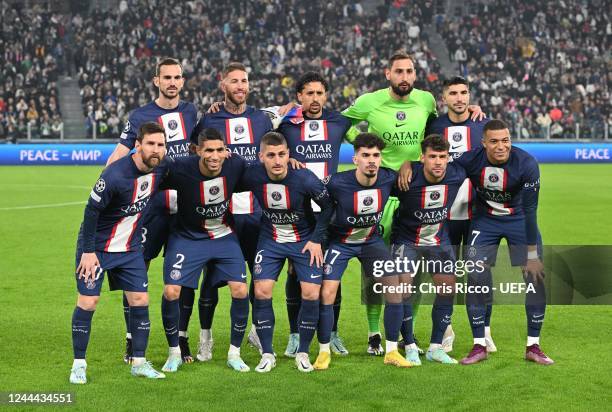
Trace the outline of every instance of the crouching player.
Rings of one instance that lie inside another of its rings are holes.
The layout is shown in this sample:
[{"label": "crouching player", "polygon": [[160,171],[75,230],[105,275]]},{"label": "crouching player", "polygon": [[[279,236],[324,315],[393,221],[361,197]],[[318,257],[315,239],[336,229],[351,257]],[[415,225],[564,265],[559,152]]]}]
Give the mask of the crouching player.
[{"label": "crouching player", "polygon": [[231,226],[231,215],[229,211],[229,203],[235,188],[243,174],[246,163],[239,155],[226,159],[228,151],[218,130],[209,128],[202,131],[198,137],[197,156],[179,159],[171,164],[164,182],[164,188],[177,189],[177,198],[180,205],[174,227],[169,239],[164,262],[164,294],[162,300],[162,317],[169,348],[169,356],[162,370],[166,372],[176,372],[182,361],[179,343],[179,297],[182,286],[197,290],[200,276],[205,265],[210,269],[207,274],[211,279],[204,282],[207,287],[218,287],[227,284],[230,289],[232,300],[230,311],[231,325],[231,342],[228,354],[227,365],[238,372],[246,372],[250,370],[240,357],[240,348],[248,321],[249,302],[246,281],[246,269],[239,242]]},{"label": "crouching player", "polygon": [[[476,191],[476,211],[470,229],[468,256],[476,265],[480,262],[483,270],[470,272],[468,279],[468,287],[478,288],[482,291],[485,286],[490,287],[492,282],[491,267],[495,265],[498,246],[502,238],[506,238],[509,246],[511,265],[522,267],[527,290],[525,305],[527,320],[527,341],[525,359],[544,365],[555,363],[539,348],[539,337],[545,314],[546,300],[543,279],[543,265],[541,261],[541,243],[537,223],[537,210],[540,176],[538,165],[534,157],[521,149],[512,146],[509,129],[502,120],[492,120],[485,125],[483,133],[483,147],[466,153],[454,161],[464,167]],[[474,340],[474,346],[468,355],[462,360],[462,364],[473,364],[487,358],[485,331],[486,304],[490,303],[488,294],[466,293],[466,299],[468,316]]]},{"label": "crouching player", "polygon": [[[275,319],[272,303],[273,287],[286,260],[290,259],[300,282],[302,299],[298,319],[299,347],[294,361],[299,371],[308,372],[313,370],[308,355],[310,344],[316,330],[319,314],[319,298],[323,261],[321,243],[333,212],[325,186],[310,169],[288,169],[289,151],[285,138],[280,133],[268,132],[262,137],[259,156],[262,164],[249,167],[241,181],[241,189],[252,191],[262,208],[262,222],[253,269],[255,299],[253,310],[253,322],[262,345],[262,358],[255,370],[259,372],[269,372],[276,364],[272,343]],[[321,209],[320,216],[315,220],[311,204],[313,200]]]},{"label": "crouching player", "polygon": [[[449,162],[449,143],[441,135],[433,134],[426,137],[421,143],[421,163],[412,163],[412,180],[409,191],[394,191],[393,195],[399,199],[399,207],[394,217],[391,238],[393,255],[407,265],[412,261],[413,276],[418,270],[431,272],[436,292],[436,296],[432,309],[432,329],[430,347],[426,354],[426,359],[447,364],[457,364],[456,360],[448,356],[442,347],[444,333],[451,320],[455,283],[455,256],[445,223],[450,216],[450,209],[465,178],[465,170],[460,166]],[[405,304],[401,331],[406,345],[406,359],[415,365],[421,364],[417,347],[413,338],[412,303],[408,300]],[[426,266],[415,269],[418,262],[426,262]],[[410,277],[407,281],[412,284]]]},{"label": "crouching player", "polygon": [[76,257],[76,277],[78,298],[72,319],[72,337],[74,353],[74,360],[69,381],[74,384],[85,384],[87,380],[85,357],[91,330],[92,318],[99,299],[105,272],[107,271],[110,289],[124,291],[130,305],[129,322],[133,346],[133,362],[131,368],[131,375],[157,379],[166,377],[163,373],[157,372],[145,358],[150,328],[147,287],[148,283],[147,272],[141,248],[142,217],[158,187],[164,167],[158,167],[166,153],[164,128],[153,121],[140,126],[135,145],[135,153],[116,161],[104,170],[91,192],[78,237]]},{"label": "crouching player", "polygon": [[[372,276],[375,264],[393,259],[379,232],[378,225],[382,217],[384,207],[397,180],[397,173],[388,168],[380,168],[381,154],[386,144],[372,133],[360,133],[354,141],[355,154],[353,158],[356,169],[338,173],[330,176],[326,185],[330,196],[335,205],[335,216],[330,226],[329,243],[325,256],[318,337],[320,346],[319,354],[313,368],[320,370],[328,369],[331,361],[330,350],[331,333],[334,320],[333,306],[340,281],[350,259],[356,257],[360,259],[366,276]],[[384,363],[402,367],[409,367],[413,365],[399,354],[397,347],[403,311],[402,295],[393,293],[386,297],[384,320],[386,339],[386,351]],[[394,272],[381,278],[382,284],[389,285],[398,280]]]}]

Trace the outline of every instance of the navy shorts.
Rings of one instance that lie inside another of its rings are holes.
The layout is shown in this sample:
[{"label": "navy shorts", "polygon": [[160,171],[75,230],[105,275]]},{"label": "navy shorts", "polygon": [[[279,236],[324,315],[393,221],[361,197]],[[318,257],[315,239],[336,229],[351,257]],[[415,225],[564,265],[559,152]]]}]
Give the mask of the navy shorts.
[{"label": "navy shorts", "polygon": [[325,261],[323,273],[324,280],[333,280],[340,281],[342,277],[350,259],[356,257],[360,260],[363,270],[363,274],[367,277],[379,277],[398,274],[394,271],[385,270],[384,263],[393,260],[391,253],[381,237],[373,241],[363,244],[353,244],[343,243],[336,241],[331,241],[325,253]]},{"label": "navy shorts", "polygon": [[[147,270],[143,256],[141,251],[121,252],[112,252],[95,251],[96,255],[100,263],[100,269],[98,270],[94,279],[87,282],[75,272],[78,292],[82,295],[89,296],[99,296],[101,291],[103,281],[106,273],[108,274],[109,290],[121,290],[133,292],[147,292],[148,284]],[[82,250],[78,245],[77,247],[75,263],[75,268],[77,268],[80,262]]]},{"label": "navy shorts", "polygon": [[321,284],[323,267],[317,268],[316,264],[310,265],[310,254],[301,252],[308,240],[292,243],[278,243],[271,239],[260,237],[257,246],[257,250],[254,261],[253,272],[253,280],[259,280],[268,279],[277,281],[286,259],[290,260],[299,281],[317,284]]},{"label": "navy shorts", "polygon": [[234,231],[239,240],[241,251],[252,273],[253,269],[253,264],[255,257],[261,224],[261,210],[257,209],[253,214],[233,214],[234,226]]},{"label": "navy shorts", "polygon": [[[405,259],[410,262],[406,266],[413,269],[418,268],[418,272],[426,272],[432,274],[455,275],[455,265],[456,261],[454,249],[450,244],[437,246],[416,246],[412,243],[406,242],[399,240],[392,244],[391,249],[392,255],[396,258]],[[415,270],[410,270],[410,273],[415,272]]]},{"label": "navy shorts", "polygon": [[[496,261],[497,253],[500,242],[502,238],[506,239],[508,244],[510,257],[512,266],[522,266],[526,264],[527,256],[527,244],[525,228],[525,221],[522,216],[516,217],[503,217],[480,216],[474,218],[471,225],[467,249],[467,259],[474,261],[481,261],[490,266],[494,266]],[[541,258],[542,252],[542,243],[540,234],[538,232],[538,253]]]},{"label": "navy shorts", "polygon": [[246,283],[246,267],[236,234],[230,234],[217,239],[194,240],[183,237],[176,233],[172,233],[169,238],[164,261],[164,280],[165,284],[184,286],[193,289],[198,289],[200,276],[205,265],[207,266],[207,276],[212,277],[206,283],[213,287],[219,287],[225,285],[229,281]]}]

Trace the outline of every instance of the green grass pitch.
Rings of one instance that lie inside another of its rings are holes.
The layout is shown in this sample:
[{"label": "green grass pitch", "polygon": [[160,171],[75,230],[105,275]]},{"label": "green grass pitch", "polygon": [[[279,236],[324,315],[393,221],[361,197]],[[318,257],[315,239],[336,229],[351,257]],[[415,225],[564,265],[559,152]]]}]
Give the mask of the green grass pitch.
[{"label": "green grass pitch", "polygon": [[[553,306],[548,309],[542,335],[542,348],[558,363],[547,368],[523,361],[526,330],[523,306],[497,306],[493,311],[492,330],[499,352],[491,355],[489,360],[473,367],[424,363],[421,368],[401,369],[384,366],[381,359],[365,355],[366,329],[365,308],[360,304],[358,265],[353,261],[345,275],[340,332],[352,354],[345,358],[333,357],[330,370],[306,375],[296,371],[292,360],[282,357],[288,331],[284,301],[284,273],[275,293],[276,328],[275,347],[279,356],[277,368],[268,374],[237,374],[224,366],[229,339],[229,293],[222,289],[214,326],[215,349],[213,361],[183,366],[177,373],[160,382],[133,378],[122,361],[125,334],[120,293],[109,293],[106,286],[94,318],[88,356],[88,384],[77,388],[67,382],[72,359],[70,320],[76,297],[74,274],[74,250],[84,202],[102,167],[0,167],[0,219],[2,238],[0,265],[0,341],[2,345],[0,391],[73,392],[78,409],[111,408],[115,410],[221,409],[318,410],[368,409],[383,410],[413,409],[502,410],[579,409],[596,410],[609,409],[612,396],[610,333],[610,306]],[[612,203],[612,167],[605,165],[543,165],[539,215],[540,229],[547,244],[610,244],[609,231],[612,224],[609,208]],[[161,258],[153,262],[150,277],[152,331],[147,356],[160,369],[168,353],[160,316]],[[472,345],[464,307],[456,305],[453,322],[457,337],[453,356],[463,357]],[[421,307],[415,332],[424,343],[429,339],[430,322],[429,307]],[[259,360],[258,352],[243,344],[243,359],[253,368]],[[190,327],[192,351],[196,350],[199,322],[195,312]],[[313,360],[318,349],[315,342],[311,350]]]}]

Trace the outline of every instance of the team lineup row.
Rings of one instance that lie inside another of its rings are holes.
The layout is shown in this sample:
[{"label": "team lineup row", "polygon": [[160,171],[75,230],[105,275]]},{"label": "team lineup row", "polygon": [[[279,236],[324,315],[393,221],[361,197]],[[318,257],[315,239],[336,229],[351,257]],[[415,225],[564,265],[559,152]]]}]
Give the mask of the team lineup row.
[{"label": "team lineup row", "polygon": [[[534,158],[511,146],[508,128],[501,121],[471,120],[468,112],[469,92],[467,82],[459,77],[449,82],[444,91],[450,113],[437,119],[433,95],[411,87],[415,79],[413,59],[401,51],[393,55],[385,72],[391,87],[364,95],[342,113],[324,109],[328,84],[318,73],[306,73],[295,87],[301,107],[284,107],[272,120],[261,111],[246,105],[248,78],[245,66],[232,62],[224,72],[221,87],[225,94],[224,104],[198,118],[196,108],[178,99],[183,80],[181,67],[173,58],[160,61],[153,81],[159,89],[159,99],[132,112],[116,149],[91,194],[79,236],[77,256],[78,301],[73,316],[74,361],[70,381],[86,383],[85,355],[91,322],[106,270],[111,288],[124,290],[129,359],[135,376],[163,377],[143,358],[149,331],[147,264],[165,247],[162,317],[171,352],[162,370],[175,372],[181,363],[192,361],[185,333],[203,265],[207,265],[200,300],[201,331],[198,359],[207,361],[212,355],[212,319],[218,296],[217,287],[227,284],[230,289],[232,326],[228,365],[239,372],[249,370],[240,357],[240,345],[247,326],[249,306],[244,259],[252,272],[253,326],[248,339],[261,346],[262,358],[255,371],[266,372],[274,368],[272,290],[285,259],[291,261],[287,289],[287,304],[291,334],[285,354],[295,357],[299,371],[328,368],[330,351],[347,354],[336,329],[340,304],[339,281],[350,257],[360,257],[367,274],[370,260],[424,254],[433,259],[454,258],[453,246],[469,241],[472,246],[497,245],[502,236],[515,246],[511,263],[525,267],[526,282],[533,282],[541,289],[536,215],[539,172]],[[402,296],[385,296],[386,363],[407,367],[421,364],[412,331],[412,305]],[[436,297],[431,344],[426,358],[446,363],[457,363],[444,352],[452,346],[452,296]],[[475,347],[461,363],[473,363],[486,358],[487,348],[495,350],[488,326],[492,306],[477,298],[468,306]],[[528,345],[525,358],[544,364],[553,363],[539,348],[538,339],[545,309],[540,301],[526,305],[528,317]],[[382,306],[375,301],[367,307],[369,330],[368,353],[383,355],[379,322]],[[336,173],[341,140],[354,142],[356,170]],[[308,348],[317,328],[321,352],[313,366],[308,359]],[[405,282],[406,274],[390,274],[381,278],[382,283]],[[365,120],[371,133],[359,134],[354,125]],[[454,282],[454,276],[433,274],[435,282]],[[491,248],[475,247],[475,259],[491,253]],[[401,331],[407,357],[396,350]],[[488,282],[491,275],[490,268],[474,282]],[[391,237],[391,250],[382,240]],[[423,140],[425,132],[439,134]],[[320,244],[326,236],[325,254]],[[161,161],[165,154],[175,161]]]}]

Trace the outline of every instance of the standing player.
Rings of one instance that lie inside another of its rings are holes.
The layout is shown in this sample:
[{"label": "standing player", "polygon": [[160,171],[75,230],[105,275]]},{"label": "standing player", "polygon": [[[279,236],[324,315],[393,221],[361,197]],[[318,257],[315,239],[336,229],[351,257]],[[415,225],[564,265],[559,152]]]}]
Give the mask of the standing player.
[{"label": "standing player", "polygon": [[[223,136],[226,146],[233,154],[241,157],[249,163],[258,162],[257,154],[262,136],[267,132],[272,130],[272,123],[265,113],[246,104],[249,93],[249,81],[246,68],[242,63],[233,62],[224,68],[220,85],[225,97],[223,105],[214,113],[207,113],[200,120],[194,131],[196,136],[206,128],[216,129]],[[247,264],[251,267],[255,254],[255,249],[260,226],[261,209],[251,192],[233,193],[229,208],[234,217],[235,233],[239,240],[242,252]],[[197,359],[201,361],[211,360],[213,347],[212,326],[215,308],[218,302],[218,288],[203,287],[199,301],[200,324],[201,328]],[[180,304],[181,310],[179,334],[183,353],[189,350],[187,331],[194,300],[194,290],[186,287],[181,290]],[[253,332],[248,339],[256,339],[257,335]]]},{"label": "standing player", "polygon": [[[116,148],[107,161],[107,166],[117,160],[126,156],[135,146],[136,134],[140,126],[146,122],[157,122],[166,129],[166,140],[167,154],[171,159],[188,156],[191,141],[190,137],[197,121],[197,110],[194,104],[180,100],[180,93],[184,84],[182,67],[178,60],[171,58],[165,58],[158,62],[153,82],[159,91],[158,98],[151,102],[134,110],[130,113],[126,124]],[[158,256],[167,239],[172,214],[177,213],[176,191],[160,191],[153,198],[149,210],[145,216],[142,228],[142,237],[144,248],[144,258],[148,269],[151,260]],[[127,331],[126,340],[126,351],[124,359],[128,364],[131,360],[132,344],[128,321],[129,317],[129,306],[124,295],[124,313]]]},{"label": "standing player", "polygon": [[246,268],[238,240],[233,231],[231,215],[228,210],[232,194],[245,169],[245,161],[239,156],[233,156],[226,160],[227,150],[223,138],[217,130],[208,128],[200,133],[196,150],[198,155],[178,160],[170,166],[164,183],[165,187],[176,189],[180,206],[168,243],[164,263],[164,294],[162,300],[163,322],[169,346],[169,357],[162,370],[166,372],[175,372],[182,363],[178,334],[179,322],[179,297],[182,286],[197,289],[202,268],[208,264],[207,280],[203,287],[217,288],[227,284],[230,289],[232,300],[230,312],[231,322],[231,341],[227,364],[236,371],[247,372],[249,368],[240,357],[240,347],[248,321],[249,302],[246,281]]},{"label": "standing player", "polygon": [[[320,370],[328,369],[331,361],[330,350],[330,340],[333,321],[332,305],[343,274],[350,259],[357,256],[360,260],[366,276],[372,276],[376,263],[391,260],[391,254],[379,234],[378,225],[382,217],[383,208],[397,180],[397,174],[390,169],[380,168],[381,154],[386,144],[372,133],[361,133],[354,140],[355,155],[352,159],[357,169],[338,173],[330,176],[326,185],[330,196],[335,205],[334,218],[330,227],[329,245],[326,251],[321,294],[322,303],[320,313],[318,336],[320,347],[314,368]],[[403,367],[411,367],[411,363],[399,354],[397,346],[402,319],[403,309],[401,302],[388,301],[385,310],[386,354],[383,363]],[[397,276],[382,278],[388,280]]]},{"label": "standing player", "polygon": [[[309,169],[288,169],[289,153],[286,141],[280,133],[270,132],[262,137],[259,158],[263,164],[251,167],[244,175],[241,185],[253,192],[263,210],[261,227],[253,269],[255,300],[254,298],[253,319],[262,348],[262,359],[256,368],[256,372],[269,372],[276,364],[272,343],[275,321],[272,299],[273,288],[286,259],[291,259],[301,287],[301,305],[298,317],[299,345],[295,360],[298,371],[309,372],[313,370],[308,357],[309,347],[319,319],[319,297],[323,259],[321,243],[333,211],[325,186]],[[316,222],[310,205],[313,200],[322,210]]]},{"label": "standing player", "polygon": [[135,153],[116,162],[105,169],[91,192],[79,234],[76,253],[78,301],[72,316],[72,337],[74,353],[74,360],[69,381],[74,384],[86,384],[86,365],[85,359],[91,328],[92,318],[98,303],[105,272],[108,272],[110,290],[123,289],[130,306],[128,326],[133,340],[133,360],[131,370],[132,375],[150,378],[165,378],[164,374],[157,372],[145,358],[150,328],[147,287],[148,283],[147,273],[141,249],[141,237],[142,217],[158,187],[162,168],[156,169],[166,154],[164,128],[156,123],[144,123],[139,129],[135,145]]},{"label": "standing player", "polygon": [[[455,256],[446,226],[447,220],[451,214],[451,207],[466,177],[465,170],[460,166],[449,162],[449,144],[443,136],[434,134],[426,137],[421,144],[421,163],[414,163],[412,167],[412,180],[409,192],[394,191],[400,203],[394,217],[391,237],[393,254],[403,260],[407,259],[413,262],[426,261],[428,266],[420,271],[429,271],[438,290],[432,309],[432,326],[431,343],[426,355],[427,360],[449,364],[458,363],[455,359],[450,358],[442,348],[444,333],[451,320],[455,282]],[[402,330],[406,352],[406,359],[416,365],[420,365],[419,353],[413,338],[412,303],[404,303]]]},{"label": "standing player", "polygon": [[[356,99],[353,105],[343,111],[343,115],[349,118],[355,125],[363,121],[368,121],[368,131],[377,135],[385,142],[385,147],[382,151],[382,166],[398,171],[404,160],[418,161],[420,154],[420,143],[423,139],[427,122],[436,117],[436,103],[432,93],[412,87],[417,79],[413,58],[404,51],[397,51],[390,58],[384,75],[390,84],[388,88],[365,94]],[[381,305],[371,305],[366,306],[369,330],[368,335],[368,353],[375,355],[383,354],[379,324]],[[397,199],[392,197],[386,203],[382,221],[383,236],[388,243],[390,233],[392,216],[398,205]]]},{"label": "standing player", "polygon": [[[278,130],[286,138],[289,150],[292,158],[302,163],[320,179],[337,172],[340,148],[346,134],[352,123],[339,112],[330,110],[324,108],[327,100],[328,83],[320,74],[313,72],[307,72],[297,81],[296,88],[297,99],[301,105],[302,116],[299,120],[288,116],[281,123]],[[286,284],[286,301],[291,335],[284,355],[294,357],[297,352],[299,343],[298,326],[298,314],[300,306],[300,287],[295,273],[290,264]],[[341,301],[341,291],[339,287],[334,304],[334,322],[330,343],[332,351],[341,355],[347,355],[348,352],[337,332],[337,328]],[[313,203],[313,211],[318,212],[318,206]]]},{"label": "standing player", "polygon": [[[526,299],[527,329],[528,333],[525,359],[546,365],[554,363],[539,347],[539,338],[546,307],[541,258],[540,257],[541,241],[538,234],[537,219],[537,208],[540,179],[538,164],[530,154],[511,145],[510,133],[506,124],[500,120],[490,120],[484,128],[483,147],[466,153],[454,161],[464,167],[477,192],[476,209],[470,229],[468,257],[476,263],[482,262],[486,264],[482,273],[470,272],[467,285],[490,286],[492,281],[491,267],[494,266],[500,240],[505,237],[509,245],[511,265],[523,267],[524,281],[528,285]],[[468,355],[462,360],[461,364],[473,364],[487,358],[484,321],[489,296],[479,296],[470,293],[466,295],[468,315],[474,339],[474,346]]]},{"label": "standing player", "polygon": [[[478,149],[481,145],[483,128],[489,119],[474,120],[470,118],[468,107],[470,100],[469,82],[462,77],[457,76],[450,79],[443,84],[443,99],[447,106],[448,113],[438,117],[430,123],[427,129],[427,134],[440,134],[446,137],[449,143],[449,150],[452,158],[458,158],[468,151]],[[470,180],[466,178],[458,193],[457,197],[450,210],[449,217],[447,224],[451,244],[455,247],[455,256],[462,256],[461,245],[467,245],[472,208],[473,189]],[[487,305],[487,310],[485,318],[485,339],[488,352],[496,352],[497,349],[491,336],[490,321],[492,310],[492,305]],[[450,323],[445,332],[443,343],[443,347],[446,352],[451,352],[455,336]]]}]

